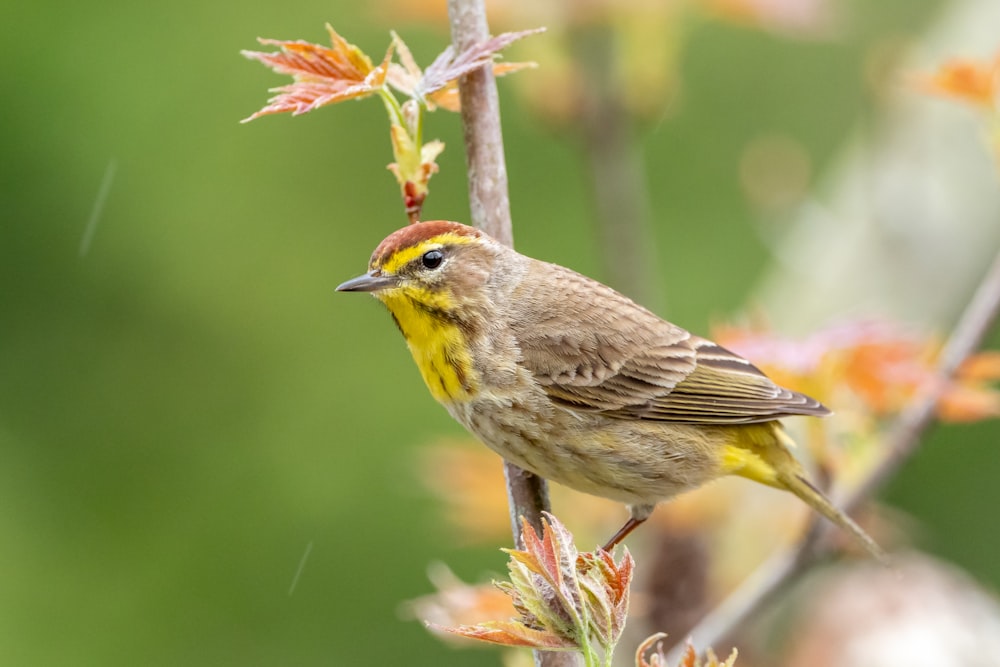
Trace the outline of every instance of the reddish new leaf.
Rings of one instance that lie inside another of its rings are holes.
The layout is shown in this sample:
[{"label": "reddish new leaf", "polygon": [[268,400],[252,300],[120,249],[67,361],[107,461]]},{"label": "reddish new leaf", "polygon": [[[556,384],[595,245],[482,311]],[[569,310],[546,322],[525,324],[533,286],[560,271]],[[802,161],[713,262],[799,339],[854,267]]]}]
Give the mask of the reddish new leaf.
[{"label": "reddish new leaf", "polygon": [[542,536],[538,535],[528,522],[523,522],[524,550],[508,549],[510,580],[496,586],[510,598],[519,617],[505,621],[496,621],[448,629],[453,634],[494,643],[553,650],[574,649],[583,651],[591,657],[596,644],[607,655],[611,655],[623,629],[628,605],[628,592],[633,566],[631,556],[626,551],[621,563],[616,564],[610,554],[601,550],[595,553],[579,553],[568,530],[553,516],[544,512]]},{"label": "reddish new leaf", "polygon": [[[714,338],[727,347],[753,360],[778,383],[807,392],[824,401],[843,402],[845,398],[831,393],[844,394],[846,389],[872,417],[892,415],[904,408],[921,389],[943,381],[935,370],[941,345],[934,337],[918,335],[892,322],[857,321],[837,324],[799,341],[785,339],[768,332],[730,328],[717,331]],[[939,416],[946,421],[971,421],[1000,416],[1000,392],[991,383],[1000,377],[1000,354],[980,353],[970,358],[950,381],[945,382],[939,408]]]},{"label": "reddish new leaf", "polygon": [[259,39],[260,44],[279,46],[280,51],[270,53],[250,51],[241,52],[248,58],[260,61],[279,73],[290,75],[295,79],[292,84],[272,89],[279,94],[271,98],[266,106],[243,121],[247,122],[263,115],[287,112],[299,115],[327,105],[371,95],[384,87],[393,48],[391,44],[380,66],[373,66],[371,59],[357,47],[343,39],[331,26],[327,25],[331,40],[332,48],[306,42]]},{"label": "reddish new leaf", "polygon": [[570,539],[566,539],[568,533],[561,523],[554,523],[550,520],[543,522],[543,534],[540,538],[528,522],[522,516],[522,533],[525,546],[524,551],[509,550],[511,557],[525,564],[536,573],[541,575],[557,590],[565,589],[565,578],[572,577],[577,552]]},{"label": "reddish new leaf", "polygon": [[599,634],[605,644],[616,644],[624,629],[629,605],[629,590],[634,564],[632,557],[626,549],[620,564],[615,563],[610,553],[598,548],[597,552],[588,552],[578,555],[577,566],[581,586],[590,596],[592,617]]},{"label": "reddish new leaf", "polygon": [[919,80],[917,85],[926,92],[958,99],[975,106],[996,110],[1000,102],[1000,54],[989,61],[984,61],[956,58],[950,60],[941,65],[937,71]]},{"label": "reddish new leaf", "polygon": [[635,660],[636,667],[665,667],[665,660],[662,650],[662,641],[667,635],[661,632],[652,635],[645,639],[638,647],[636,651]]},{"label": "reddish new leaf", "polygon": [[[395,88],[407,95],[420,100],[432,111],[439,106],[448,110],[457,112],[460,108],[457,83],[461,76],[492,62],[495,54],[513,42],[526,36],[544,31],[544,28],[503,34],[472,46],[455,57],[453,47],[446,48],[425,71],[421,71],[403,40],[394,33],[393,42],[399,55],[399,64],[393,63],[389,68],[388,81]],[[493,72],[497,77],[537,65],[530,63],[493,63]]]},{"label": "reddish new leaf", "polygon": [[[436,106],[455,113],[461,110],[457,79],[448,82],[445,86],[427,95],[425,102],[432,111]],[[536,63],[532,62],[511,63],[499,62],[493,64],[493,74],[498,77],[525,69],[537,67]]]},{"label": "reddish new leaf", "polygon": [[415,91],[419,96],[423,97],[446,86],[449,82],[454,81],[464,75],[492,62],[494,54],[521,38],[544,31],[544,27],[537,29],[505,33],[473,45],[456,55],[452,46],[445,49],[425,71]]},{"label": "reddish new leaf", "polygon": [[[668,667],[662,640],[668,635],[664,633],[656,633],[641,643],[636,652],[635,661],[636,667]],[[703,662],[699,657],[694,647],[689,641],[685,649],[684,653],[676,667],[733,667],[738,656],[735,647],[727,660],[720,663],[712,649],[708,649]]]},{"label": "reddish new leaf", "polygon": [[498,52],[522,38],[544,32],[545,27],[517,32],[506,32],[473,45],[456,55],[454,47],[448,46],[427,68],[419,78],[413,76],[420,72],[407,65],[400,74],[394,75],[393,85],[398,87],[403,91],[425,101],[429,107],[439,106],[451,111],[458,111],[458,79],[463,76],[484,66],[493,63],[493,73],[500,76],[530,67],[535,67],[535,63],[494,63],[493,58]]},{"label": "reddish new leaf", "polygon": [[543,512],[543,532],[541,538],[522,516],[522,534],[524,542],[524,550],[504,550],[511,558],[509,566],[512,584],[518,589],[520,605],[524,607],[549,630],[563,637],[574,640],[587,632],[581,611],[581,593],[576,566],[578,553],[570,533],[554,516]]},{"label": "reddish new leaf", "polygon": [[466,638],[502,645],[547,650],[574,650],[578,648],[574,642],[547,631],[530,628],[523,624],[516,621],[505,621],[503,622],[488,622],[473,626],[461,626],[454,628],[431,626],[437,629]]},{"label": "reddish new leaf", "polygon": [[689,641],[686,646],[684,654],[681,661],[678,665],[678,667],[697,667],[697,654],[692,643]]}]

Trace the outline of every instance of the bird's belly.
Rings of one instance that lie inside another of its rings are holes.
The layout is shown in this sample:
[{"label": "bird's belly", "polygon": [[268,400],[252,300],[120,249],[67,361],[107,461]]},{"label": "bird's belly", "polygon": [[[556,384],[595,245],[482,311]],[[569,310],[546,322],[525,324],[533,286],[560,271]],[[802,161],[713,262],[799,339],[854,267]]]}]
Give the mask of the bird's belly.
[{"label": "bird's belly", "polygon": [[542,477],[580,491],[630,504],[652,504],[701,485],[721,474],[716,449],[704,433],[690,427],[610,418],[597,414],[575,412],[553,405],[546,399],[534,404],[506,400],[501,407],[494,402],[477,401],[447,406],[452,415],[485,444],[509,461]]}]

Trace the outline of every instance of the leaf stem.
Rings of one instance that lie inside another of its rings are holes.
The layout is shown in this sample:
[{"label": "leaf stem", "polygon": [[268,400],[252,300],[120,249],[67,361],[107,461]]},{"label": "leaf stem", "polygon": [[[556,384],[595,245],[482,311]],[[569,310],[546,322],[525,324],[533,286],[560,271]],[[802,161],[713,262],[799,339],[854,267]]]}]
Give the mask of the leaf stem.
[{"label": "leaf stem", "polygon": [[404,114],[401,107],[397,99],[387,87],[381,87],[378,92],[383,101],[392,124],[399,125],[406,127]]},{"label": "leaf stem", "polygon": [[422,98],[418,102],[416,112],[416,120],[414,130],[414,139],[416,148],[418,155],[422,155],[423,141],[422,141],[424,117],[425,117],[426,103]]}]

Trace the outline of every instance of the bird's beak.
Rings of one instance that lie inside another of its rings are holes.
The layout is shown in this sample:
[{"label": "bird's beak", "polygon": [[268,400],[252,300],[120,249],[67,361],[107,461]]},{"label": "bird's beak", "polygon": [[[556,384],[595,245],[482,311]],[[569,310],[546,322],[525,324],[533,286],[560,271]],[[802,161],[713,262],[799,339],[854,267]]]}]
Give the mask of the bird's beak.
[{"label": "bird's beak", "polygon": [[347,281],[337,287],[335,291],[346,292],[373,292],[392,287],[397,286],[397,280],[395,276],[385,276],[375,271],[370,272]]}]

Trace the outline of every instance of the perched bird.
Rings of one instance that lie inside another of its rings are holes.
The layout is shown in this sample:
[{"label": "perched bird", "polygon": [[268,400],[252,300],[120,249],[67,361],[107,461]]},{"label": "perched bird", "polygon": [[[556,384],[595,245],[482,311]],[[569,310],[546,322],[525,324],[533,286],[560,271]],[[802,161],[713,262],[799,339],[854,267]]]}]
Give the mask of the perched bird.
[{"label": "perched bird", "polygon": [[408,225],[385,238],[371,256],[368,272],[337,287],[338,292],[370,292],[390,310],[433,397],[483,443],[519,467],[574,489],[626,503],[632,517],[605,547],[609,550],[649,516],[657,503],[726,475],[739,475],[795,494],[823,516],[854,535],[870,553],[882,559],[884,553],[865,532],[812,485],[789,450],[790,440],[777,419],[794,415],[827,416],[830,410],[808,396],[780,387],[744,358],[666,321],[611,288],[564,267],[526,257],[475,228],[446,220]]}]

